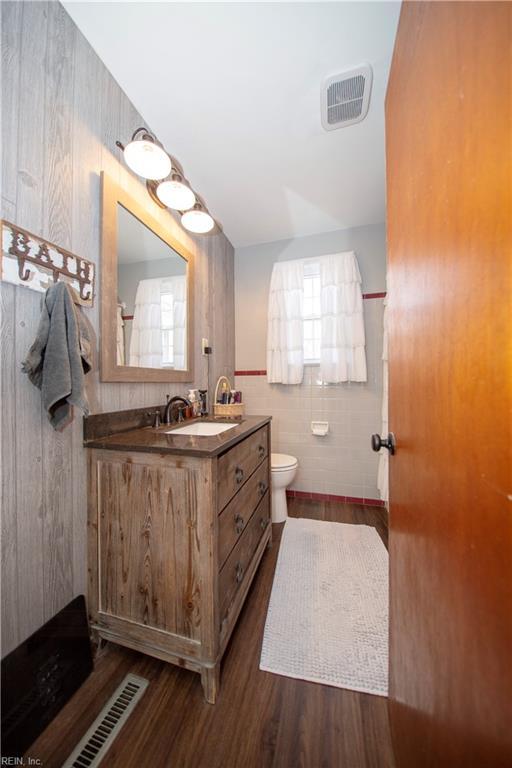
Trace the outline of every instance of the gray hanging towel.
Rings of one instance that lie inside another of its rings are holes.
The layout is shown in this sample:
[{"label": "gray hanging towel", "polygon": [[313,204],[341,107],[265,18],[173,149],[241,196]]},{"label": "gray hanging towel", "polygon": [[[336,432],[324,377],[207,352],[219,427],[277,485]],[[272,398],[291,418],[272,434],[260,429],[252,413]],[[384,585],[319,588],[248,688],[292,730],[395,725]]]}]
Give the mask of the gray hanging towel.
[{"label": "gray hanging towel", "polygon": [[92,363],[91,336],[89,326],[81,312],[74,302],[72,289],[66,282],[58,282],[47,289],[42,302],[42,312],[36,337],[22,366],[22,370],[27,374],[31,382],[41,390],[43,406],[54,429],[60,429],[68,423],[71,413],[71,406],[78,406],[87,416],[89,412],[84,383],[84,374],[90,370]]}]

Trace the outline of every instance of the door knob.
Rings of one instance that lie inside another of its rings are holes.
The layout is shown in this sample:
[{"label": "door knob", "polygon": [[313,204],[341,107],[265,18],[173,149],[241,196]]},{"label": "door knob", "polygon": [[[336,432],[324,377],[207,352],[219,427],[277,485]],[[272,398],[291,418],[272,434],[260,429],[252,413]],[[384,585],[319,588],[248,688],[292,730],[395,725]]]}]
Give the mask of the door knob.
[{"label": "door knob", "polygon": [[371,438],[371,443],[373,451],[378,452],[382,448],[388,449],[391,455],[394,455],[396,450],[396,442],[395,437],[393,433],[389,433],[386,439],[382,439],[379,434],[373,434]]}]

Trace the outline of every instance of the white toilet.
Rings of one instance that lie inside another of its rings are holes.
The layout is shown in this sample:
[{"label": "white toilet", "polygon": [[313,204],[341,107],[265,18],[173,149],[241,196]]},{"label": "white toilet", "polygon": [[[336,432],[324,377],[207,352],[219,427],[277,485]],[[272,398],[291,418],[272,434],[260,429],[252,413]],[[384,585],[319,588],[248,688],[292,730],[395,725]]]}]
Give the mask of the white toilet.
[{"label": "white toilet", "polygon": [[294,457],[286,454],[272,453],[271,458],[272,498],[272,523],[279,523],[285,522],[287,518],[287,511],[286,488],[290,485],[294,478],[298,467],[298,460]]}]

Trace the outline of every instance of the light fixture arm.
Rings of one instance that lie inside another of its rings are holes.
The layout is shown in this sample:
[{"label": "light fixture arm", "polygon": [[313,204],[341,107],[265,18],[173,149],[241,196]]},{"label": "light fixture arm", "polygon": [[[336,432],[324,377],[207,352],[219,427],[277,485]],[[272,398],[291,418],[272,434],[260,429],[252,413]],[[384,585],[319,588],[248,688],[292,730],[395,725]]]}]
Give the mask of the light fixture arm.
[{"label": "light fixture arm", "polygon": [[173,171],[178,173],[183,177],[181,178],[185,179],[185,174],[182,166],[180,162],[172,155],[168,153],[171,160],[172,165],[172,169],[171,174]]},{"label": "light fixture arm", "polygon": [[162,209],[166,210],[167,206],[160,201],[156,194],[156,189],[158,185],[157,181],[147,179],[146,182],[146,188],[149,195],[153,201]]},{"label": "light fixture arm", "polygon": [[153,143],[157,143],[161,145],[156,139],[156,138],[144,125],[135,130],[130,141],[134,141],[139,133],[143,132],[143,138],[146,140],[152,141]]},{"label": "light fixture arm", "polygon": [[[142,126],[134,131],[131,138],[131,141],[134,141],[138,135],[142,132],[143,134],[142,138],[155,144],[163,148],[163,146],[156,138],[146,127]],[[125,148],[121,141],[117,140],[115,145],[124,152]],[[174,159],[170,155],[171,163],[174,163]]]},{"label": "light fixture arm", "polygon": [[199,204],[202,210],[208,213],[209,213],[207,206],[204,200],[200,195],[196,194],[196,204]]}]

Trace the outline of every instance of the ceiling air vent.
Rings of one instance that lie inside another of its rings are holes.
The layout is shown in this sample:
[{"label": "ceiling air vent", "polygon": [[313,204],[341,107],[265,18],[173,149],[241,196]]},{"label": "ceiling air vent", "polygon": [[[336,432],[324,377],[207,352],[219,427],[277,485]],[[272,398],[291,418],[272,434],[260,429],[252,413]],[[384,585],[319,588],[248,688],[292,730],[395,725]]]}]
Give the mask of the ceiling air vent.
[{"label": "ceiling air vent", "polygon": [[368,111],[372,80],[372,68],[368,65],[364,65],[347,72],[327,78],[323,83],[321,99],[321,115],[323,128],[329,131],[356,123],[364,119]]}]

